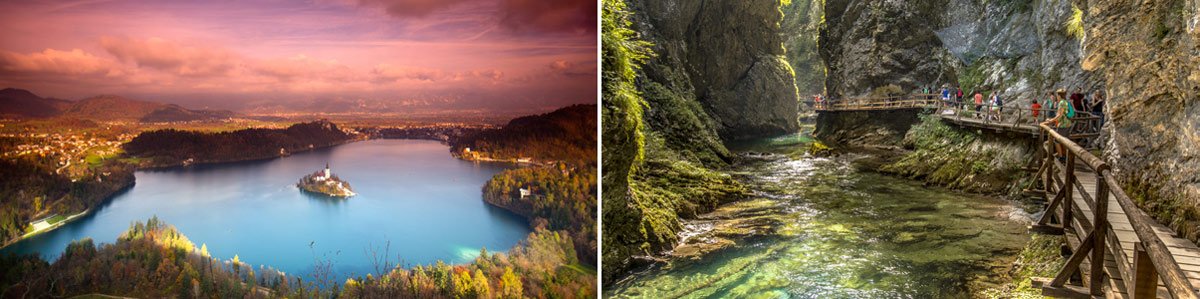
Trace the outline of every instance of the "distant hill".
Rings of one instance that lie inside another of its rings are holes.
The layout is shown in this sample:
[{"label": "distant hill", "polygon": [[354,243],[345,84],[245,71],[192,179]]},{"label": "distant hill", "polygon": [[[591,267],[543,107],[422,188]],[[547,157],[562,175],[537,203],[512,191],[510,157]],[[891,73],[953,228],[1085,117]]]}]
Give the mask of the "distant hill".
[{"label": "distant hill", "polygon": [[29,91],[15,88],[0,89],[0,116],[40,118],[59,117],[98,121],[114,121],[118,120],[148,122],[174,122],[216,120],[234,117],[239,114],[226,110],[191,110],[177,105],[137,100],[114,95],[104,95],[88,98],[74,102],[66,100],[40,97]]},{"label": "distant hill", "polygon": [[59,114],[71,105],[71,101],[51,98],[42,98],[26,90],[11,88],[0,90],[0,115],[7,116],[34,117],[34,118],[51,117]]},{"label": "distant hill", "polygon": [[102,95],[81,100],[75,103],[64,112],[63,116],[69,117],[107,121],[116,120],[138,120],[156,110],[166,108],[166,104],[130,99],[113,95]]},{"label": "distant hill", "polygon": [[553,160],[564,161],[594,161],[596,142],[596,105],[574,105],[545,114],[517,118],[512,120],[501,129],[484,131],[451,141],[451,151],[457,154],[469,147],[473,151],[492,158],[503,159],[531,158],[535,160],[549,161]]},{"label": "distant hill", "polygon": [[190,110],[177,105],[171,104],[153,111],[141,117],[139,121],[144,123],[165,122],[176,122],[197,121],[221,119],[225,119],[237,116],[234,112],[226,110]]}]

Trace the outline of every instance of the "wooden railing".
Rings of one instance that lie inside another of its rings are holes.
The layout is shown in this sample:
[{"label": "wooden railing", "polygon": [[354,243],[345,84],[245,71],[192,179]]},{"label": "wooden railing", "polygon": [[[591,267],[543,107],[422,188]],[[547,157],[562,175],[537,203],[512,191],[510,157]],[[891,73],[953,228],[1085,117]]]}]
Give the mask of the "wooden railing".
[{"label": "wooden railing", "polygon": [[944,102],[937,98],[931,94],[916,94],[912,95],[881,97],[870,97],[827,100],[820,102],[807,101],[811,103],[817,111],[854,111],[877,110],[907,109],[912,108],[926,108],[935,107]]},{"label": "wooden railing", "polygon": [[[1199,298],[1184,272],[1169,251],[1167,245],[1154,230],[1154,220],[1136,206],[1112,177],[1109,165],[1066,137],[1059,134],[1048,126],[1040,125],[1042,146],[1040,154],[1044,159],[1037,175],[1041,181],[1046,197],[1051,199],[1045,213],[1034,227],[1035,231],[1048,232],[1081,229],[1075,234],[1084,236],[1064,266],[1052,279],[1034,278],[1034,285],[1042,287],[1044,295],[1059,297],[1081,297],[1102,296],[1105,279],[1105,253],[1111,254],[1116,261],[1117,271],[1108,275],[1119,275],[1132,298],[1151,298],[1156,296],[1157,282],[1160,278],[1172,298]],[[1133,249],[1134,261],[1130,262],[1108,218],[1110,195],[1117,202],[1139,240]],[[1076,161],[1080,161],[1096,175],[1096,189],[1091,193],[1077,180]],[[1069,279],[1078,271],[1087,271],[1089,279],[1082,282],[1085,286],[1067,285]],[[1082,214],[1083,208],[1075,204],[1074,192],[1078,192],[1093,214],[1090,220]],[[1063,146],[1066,150],[1065,164],[1055,158],[1056,146]],[[1090,258],[1090,269],[1080,269],[1085,258]]]},{"label": "wooden railing", "polygon": [[[951,118],[959,122],[965,119],[971,120],[984,125],[995,127],[1009,127],[1013,128],[1024,127],[1036,134],[1040,130],[1036,127],[1041,123],[1053,117],[1049,116],[1057,111],[1047,108],[1037,109],[1008,106],[1003,106],[1001,111],[993,111],[990,105],[981,105],[979,110],[975,110],[976,106],[972,103],[965,103],[960,106],[949,107],[954,110]],[[1070,139],[1079,140],[1089,148],[1099,146],[1094,142],[1100,134],[1101,124],[1101,118],[1086,112],[1077,111],[1076,117],[1070,119],[1073,123],[1070,132]]]}]

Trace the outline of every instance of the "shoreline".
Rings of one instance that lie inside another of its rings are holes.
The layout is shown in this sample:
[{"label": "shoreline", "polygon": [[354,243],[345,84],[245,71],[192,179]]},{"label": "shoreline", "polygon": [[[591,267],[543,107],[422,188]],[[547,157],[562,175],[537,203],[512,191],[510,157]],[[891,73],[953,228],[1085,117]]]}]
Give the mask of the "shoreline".
[{"label": "shoreline", "polygon": [[[73,221],[88,215],[92,213],[97,207],[91,207],[81,212],[68,216],[63,220],[45,229],[28,233],[16,238],[7,240],[2,244],[0,244],[0,249],[8,248],[9,246],[45,233],[51,232],[66,225]],[[133,187],[136,183],[136,177],[130,183],[106,195],[104,199],[97,206],[103,205],[108,203],[118,195]]]},{"label": "shoreline", "polygon": [[222,164],[244,162],[263,161],[286,157],[296,153],[303,153],[321,149],[329,148],[361,141],[371,140],[371,138],[354,138],[337,142],[326,145],[313,147],[300,150],[301,151],[290,152],[286,155],[276,155],[249,157],[234,158],[208,161],[199,161],[187,164],[181,161],[155,165],[135,165],[136,170],[156,170],[203,165],[217,165]]}]

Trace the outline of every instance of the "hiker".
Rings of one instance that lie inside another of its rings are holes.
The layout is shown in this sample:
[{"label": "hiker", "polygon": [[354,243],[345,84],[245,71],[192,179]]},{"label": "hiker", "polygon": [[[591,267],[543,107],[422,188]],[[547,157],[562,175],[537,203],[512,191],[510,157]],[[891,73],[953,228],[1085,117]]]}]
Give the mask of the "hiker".
[{"label": "hiker", "polygon": [[[1070,96],[1071,103],[1072,103],[1074,108],[1078,109],[1082,107],[1086,107],[1083,102],[1084,96],[1080,87],[1076,87],[1074,92]],[[1085,109],[1087,108],[1082,108]]]},{"label": "hiker", "polygon": [[[1040,124],[1044,125],[1051,126],[1057,134],[1069,138],[1071,129],[1073,124],[1071,118],[1075,117],[1076,112],[1071,102],[1066,99],[1066,91],[1060,89],[1055,98],[1058,103],[1058,108],[1055,117]],[[1058,156],[1059,160],[1065,162],[1066,152],[1066,148],[1060,143],[1056,142]]]},{"label": "hiker", "polygon": [[941,90],[941,97],[944,106],[949,106],[950,104],[950,91],[948,87],[949,86],[943,85],[943,86]]},{"label": "hiker", "polygon": [[981,92],[977,91],[976,92],[974,96],[975,114],[976,118],[982,116],[980,115],[981,109],[983,105],[983,96]]},{"label": "hiker", "polygon": [[1047,118],[1051,118],[1055,117],[1057,109],[1057,101],[1055,100],[1055,96],[1053,92],[1048,92],[1047,97],[1045,102],[1046,104],[1046,113]]},{"label": "hiker", "polygon": [[963,108],[963,98],[964,94],[962,89],[963,88],[960,87],[956,88],[955,99],[958,110]]},{"label": "hiker", "polygon": [[1103,95],[1100,91],[1096,91],[1093,95],[1093,102],[1091,108],[1091,113],[1099,118],[1099,126],[1103,127],[1105,121],[1104,108],[1105,103],[1105,99]]},{"label": "hiker", "polygon": [[1035,123],[1039,122],[1039,117],[1042,106],[1036,98],[1032,100],[1031,110],[1032,108],[1032,114]]},{"label": "hiker", "polygon": [[998,94],[996,91],[990,92],[989,101],[990,109],[988,112],[988,118],[993,120],[1000,121],[1000,111],[1002,103]]}]

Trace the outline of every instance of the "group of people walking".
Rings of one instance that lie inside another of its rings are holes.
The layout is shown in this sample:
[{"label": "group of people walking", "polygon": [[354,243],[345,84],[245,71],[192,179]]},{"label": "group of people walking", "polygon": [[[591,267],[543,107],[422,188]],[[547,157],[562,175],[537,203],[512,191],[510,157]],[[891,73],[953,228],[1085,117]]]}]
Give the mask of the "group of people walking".
[{"label": "group of people walking", "polygon": [[[952,88],[944,84],[938,93],[942,101],[946,107],[952,107],[962,110],[968,110],[973,109],[975,117],[993,120],[999,120],[1002,114],[1005,103],[999,92],[983,90],[970,93],[966,93],[960,88]],[[933,90],[926,86],[922,91],[926,94],[932,94]],[[966,98],[967,94],[971,96],[971,99]],[[987,95],[985,99],[985,92]]]}]

